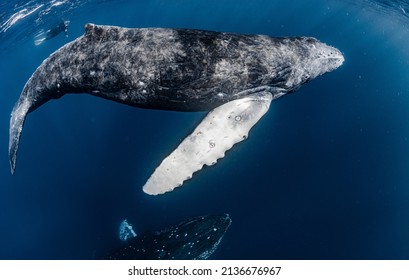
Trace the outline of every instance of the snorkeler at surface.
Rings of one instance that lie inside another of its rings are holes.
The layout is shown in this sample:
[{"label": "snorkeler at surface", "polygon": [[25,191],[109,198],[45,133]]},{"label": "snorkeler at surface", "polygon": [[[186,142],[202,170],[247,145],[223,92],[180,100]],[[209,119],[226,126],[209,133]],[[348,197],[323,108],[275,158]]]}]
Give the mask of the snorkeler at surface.
[{"label": "snorkeler at surface", "polygon": [[71,21],[62,21],[50,29],[46,31],[42,31],[38,34],[35,37],[34,45],[39,45],[45,41],[51,39],[55,37],[61,33],[64,32],[65,36],[68,37],[68,26],[70,22]]}]

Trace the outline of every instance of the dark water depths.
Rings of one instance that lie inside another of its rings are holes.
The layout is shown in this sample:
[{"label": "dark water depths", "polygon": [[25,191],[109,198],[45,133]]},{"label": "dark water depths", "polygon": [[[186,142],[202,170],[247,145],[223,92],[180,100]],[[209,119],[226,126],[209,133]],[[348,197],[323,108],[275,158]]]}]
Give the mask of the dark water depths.
[{"label": "dark water depths", "polygon": [[[408,4],[404,1],[269,1],[201,1],[123,1],[3,1],[0,10],[0,259],[93,259],[121,244],[117,235],[119,223],[126,217],[137,232],[157,230],[197,215],[229,213],[233,221],[213,259],[409,259],[409,57]],[[218,164],[199,173],[181,189],[159,197],[152,197],[143,193],[141,188],[156,166],[198,123],[205,113],[182,113],[137,109],[85,95],[70,95],[48,103],[30,115],[26,123],[20,147],[16,175],[10,175],[7,152],[8,144],[9,115],[27,79],[47,56],[64,44],[83,34],[83,27],[86,22],[131,27],[179,27],[280,36],[309,35],[338,48],[344,53],[346,61],[340,69],[313,81],[296,92],[273,102],[267,115],[253,128],[249,138],[230,151]],[[35,34],[61,20],[71,20],[68,38],[60,35],[38,46],[33,44]]]}]

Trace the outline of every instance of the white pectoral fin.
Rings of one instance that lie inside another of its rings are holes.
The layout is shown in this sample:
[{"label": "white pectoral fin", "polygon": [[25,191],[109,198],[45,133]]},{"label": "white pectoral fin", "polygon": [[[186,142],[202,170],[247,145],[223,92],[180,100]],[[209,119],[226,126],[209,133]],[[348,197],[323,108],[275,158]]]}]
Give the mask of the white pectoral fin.
[{"label": "white pectoral fin", "polygon": [[162,194],[182,185],[184,181],[190,179],[195,171],[202,169],[203,165],[212,165],[216,163],[218,159],[224,157],[226,151],[228,150],[235,144],[246,139],[250,130],[261,118],[268,110],[273,97],[270,92],[259,92],[224,104],[216,108],[209,113],[189,136],[183,140],[179,146],[167,157],[162,162],[156,169],[143,187],[143,191],[148,194],[153,195]]}]

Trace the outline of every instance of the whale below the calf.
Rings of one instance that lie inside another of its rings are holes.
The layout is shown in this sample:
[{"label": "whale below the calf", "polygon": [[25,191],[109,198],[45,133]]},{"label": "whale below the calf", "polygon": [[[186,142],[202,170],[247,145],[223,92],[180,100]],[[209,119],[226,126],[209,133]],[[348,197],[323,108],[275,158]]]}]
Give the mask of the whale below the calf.
[{"label": "whale below the calf", "polygon": [[211,111],[196,128],[158,167],[144,185],[143,190],[152,195],[165,193],[179,186],[205,165],[213,165],[236,143],[246,139],[250,130],[268,110],[272,100],[298,89],[301,85],[342,65],[344,58],[340,51],[311,37],[272,37],[264,35],[247,35],[200,30],[156,28],[127,28],[86,24],[84,35],[60,48],[43,61],[27,82],[12,112],[10,123],[9,154],[12,174],[15,170],[17,151],[26,115],[51,99],[57,99],[68,93],[86,93],[132,106],[151,109],[182,111]]},{"label": "whale below the calf", "polygon": [[125,245],[113,250],[103,257],[104,259],[141,260],[150,260],[154,259],[171,260],[208,259],[218,247],[232,221],[228,214],[220,215],[209,215],[192,218],[170,227],[156,232],[148,232],[139,236],[133,236],[125,240]]}]

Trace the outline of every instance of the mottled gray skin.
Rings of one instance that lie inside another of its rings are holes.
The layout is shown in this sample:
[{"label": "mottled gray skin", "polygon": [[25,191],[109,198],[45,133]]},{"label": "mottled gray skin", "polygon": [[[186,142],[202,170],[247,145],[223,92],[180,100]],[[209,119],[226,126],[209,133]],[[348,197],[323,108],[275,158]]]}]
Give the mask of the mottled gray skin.
[{"label": "mottled gray skin", "polygon": [[16,105],[13,110],[10,125],[9,151],[12,173],[14,172],[19,140],[26,115],[49,100],[58,98],[67,93],[87,93],[129,105],[144,108],[183,111],[199,111],[212,109],[232,100],[260,91],[270,91],[274,99],[293,91],[311,79],[335,69],[341,65],[344,59],[338,50],[309,37],[296,37],[276,38],[260,35],[244,35],[197,30],[153,28],[132,29],[117,27],[86,24],[84,35],[60,48],[42,63],[27,82]]}]

